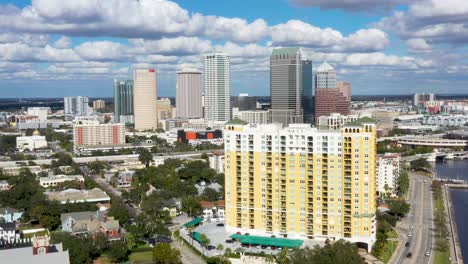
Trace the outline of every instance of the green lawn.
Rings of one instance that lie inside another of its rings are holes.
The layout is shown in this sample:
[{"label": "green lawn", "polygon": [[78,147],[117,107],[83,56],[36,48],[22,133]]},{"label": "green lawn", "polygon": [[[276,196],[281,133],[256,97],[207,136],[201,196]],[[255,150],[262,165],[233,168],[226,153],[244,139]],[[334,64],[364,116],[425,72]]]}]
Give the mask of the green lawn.
[{"label": "green lawn", "polygon": [[451,262],[449,261],[450,253],[447,251],[439,252],[441,251],[434,251],[434,264],[450,264]]},{"label": "green lawn", "polygon": [[388,263],[397,247],[398,243],[398,241],[387,241],[385,245],[385,247],[383,253],[380,257],[381,261],[385,263]]},{"label": "green lawn", "polygon": [[133,250],[129,257],[130,262],[135,263],[145,263],[152,260],[153,255],[152,253],[152,249],[151,247],[144,245],[146,246],[140,246],[140,247]]}]

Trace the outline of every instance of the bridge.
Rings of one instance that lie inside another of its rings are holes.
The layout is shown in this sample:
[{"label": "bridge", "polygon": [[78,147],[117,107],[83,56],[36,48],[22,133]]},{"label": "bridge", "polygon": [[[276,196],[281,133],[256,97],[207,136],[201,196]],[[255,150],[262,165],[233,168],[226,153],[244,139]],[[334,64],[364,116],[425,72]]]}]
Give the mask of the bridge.
[{"label": "bridge", "polygon": [[449,139],[445,139],[437,137],[404,137],[406,138],[401,138],[397,140],[398,143],[404,145],[420,146],[441,147],[462,147],[464,148],[468,146],[468,141],[466,140]]},{"label": "bridge", "polygon": [[433,161],[444,159],[468,159],[468,151],[459,151],[457,152],[436,152],[424,154],[419,154],[411,156],[407,156],[400,158],[404,161],[406,161],[410,162],[418,159],[423,158],[429,161]]}]

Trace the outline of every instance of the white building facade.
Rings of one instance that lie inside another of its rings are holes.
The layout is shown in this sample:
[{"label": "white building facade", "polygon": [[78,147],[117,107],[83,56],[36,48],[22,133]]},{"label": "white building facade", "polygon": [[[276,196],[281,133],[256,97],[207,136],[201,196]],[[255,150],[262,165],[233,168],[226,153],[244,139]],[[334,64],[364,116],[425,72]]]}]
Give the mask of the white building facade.
[{"label": "white building facade", "polygon": [[25,136],[17,137],[16,140],[16,146],[19,151],[25,151],[27,150],[32,151],[37,149],[46,148],[47,148],[48,145],[45,136],[34,135],[32,136]]},{"label": "white building facade", "polygon": [[209,54],[203,56],[204,71],[203,72],[204,105],[204,119],[211,121],[228,121],[231,119],[230,96],[230,58],[227,54],[217,53]]},{"label": "white building facade", "polygon": [[378,156],[377,167],[377,191],[380,197],[387,196],[391,196],[393,197],[397,195],[397,189],[398,185],[397,183],[401,170],[400,165],[401,167],[401,157],[399,154],[387,153],[386,154]]}]

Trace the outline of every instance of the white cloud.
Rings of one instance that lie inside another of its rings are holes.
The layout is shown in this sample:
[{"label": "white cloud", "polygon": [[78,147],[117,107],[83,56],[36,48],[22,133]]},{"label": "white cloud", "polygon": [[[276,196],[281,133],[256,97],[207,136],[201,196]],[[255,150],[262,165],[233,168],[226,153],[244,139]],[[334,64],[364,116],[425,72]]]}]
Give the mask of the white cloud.
[{"label": "white cloud", "polygon": [[116,42],[108,41],[95,41],[93,42],[85,42],[76,47],[75,48],[76,53],[82,58],[86,60],[108,61],[114,61],[121,60],[126,57],[124,51],[125,53],[125,47],[121,44]]},{"label": "white cloud", "polygon": [[132,46],[131,53],[146,54],[154,54],[173,55],[184,56],[182,55],[198,54],[212,51],[212,46],[210,40],[204,40],[200,38],[196,37],[177,37],[175,38],[164,38],[157,40],[153,40],[135,39],[128,41]]},{"label": "white cloud", "polygon": [[71,39],[69,37],[63,36],[56,41],[55,40],[54,46],[57,48],[61,49],[70,48],[71,46]]},{"label": "white cloud", "polygon": [[272,27],[271,37],[273,45],[280,45],[284,46],[289,45],[311,47],[332,51],[350,51],[369,52],[383,50],[389,42],[387,34],[381,30],[373,28],[369,29],[362,29],[346,37],[342,35],[339,31],[329,28],[323,29],[304,22],[299,20],[291,20],[286,23],[277,25]]},{"label": "white cloud", "polygon": [[411,52],[426,52],[430,51],[432,47],[428,44],[426,40],[421,38],[413,38],[406,41],[406,44]]}]

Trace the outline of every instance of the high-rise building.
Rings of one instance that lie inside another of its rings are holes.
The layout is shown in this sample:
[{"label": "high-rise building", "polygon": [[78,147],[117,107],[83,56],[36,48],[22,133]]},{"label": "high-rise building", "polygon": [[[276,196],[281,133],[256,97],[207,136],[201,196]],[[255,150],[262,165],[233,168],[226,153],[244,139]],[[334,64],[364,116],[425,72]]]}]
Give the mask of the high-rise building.
[{"label": "high-rise building", "polygon": [[164,120],[173,118],[173,108],[171,104],[171,100],[168,98],[161,98],[156,101],[157,116],[158,124],[158,128],[162,126],[159,123],[163,121]]},{"label": "high-rise building", "polygon": [[318,67],[315,79],[315,121],[317,124],[319,116],[327,116],[333,113],[339,113],[343,115],[349,115],[351,107],[351,84],[347,82],[337,82],[336,77],[336,73],[332,66],[326,62]]},{"label": "high-rise building", "polygon": [[103,100],[97,100],[93,101],[93,109],[96,110],[104,109],[105,107],[105,101]]},{"label": "high-rise building", "polygon": [[134,107],[133,84],[134,86],[133,80],[119,81],[114,78],[114,116],[115,122],[126,124],[134,124]]},{"label": "high-rise building", "polygon": [[185,69],[177,72],[176,95],[176,108],[177,112],[176,116],[182,118],[203,118],[202,105],[202,72],[197,70],[191,69]]},{"label": "high-rise building", "polygon": [[227,121],[231,119],[230,94],[230,58],[228,55],[220,53],[216,53],[212,54],[203,55],[204,72],[203,72],[204,104],[204,119],[212,121]]},{"label": "high-rise building", "polygon": [[136,130],[148,130],[157,129],[157,111],[156,107],[157,93],[156,70],[152,69],[134,69],[134,122]]},{"label": "high-rise building", "polygon": [[90,114],[91,113],[89,105],[89,98],[84,96],[78,96],[74,97],[64,97],[64,112],[66,115],[85,116]]},{"label": "high-rise building", "polygon": [[376,201],[375,193],[376,181],[376,128],[372,119],[362,118],[345,126],[339,131],[320,131],[309,124],[292,124],[285,128],[281,124],[251,125],[235,120],[227,123],[224,132],[225,157],[226,227],[228,232],[245,232],[262,236],[271,236],[306,239],[327,239],[334,240],[343,238],[352,242],[367,243],[369,251],[376,239]]},{"label": "high-rise building", "polygon": [[85,124],[78,124],[73,126],[73,138],[74,148],[76,149],[81,147],[90,146],[98,147],[113,146],[125,144],[125,124],[108,124],[90,123],[92,122]]},{"label": "high-rise building", "polygon": [[433,93],[416,93],[414,96],[414,106],[418,106],[419,104],[419,103],[423,102],[434,101],[435,99],[435,97]]},{"label": "high-rise building", "polygon": [[308,123],[312,124],[314,121],[314,106],[315,104],[313,96],[313,66],[311,60],[302,60],[302,106],[304,117],[304,123]]},{"label": "high-rise building", "polygon": [[302,98],[302,62],[300,48],[277,48],[279,49],[274,49],[270,57],[270,90],[272,117],[272,122],[280,123],[284,125],[287,125],[291,123],[303,123]]},{"label": "high-rise building", "polygon": [[254,96],[250,96],[246,93],[240,93],[239,96],[233,96],[231,99],[231,107],[234,108],[238,108],[239,111],[249,111],[256,110],[257,108],[257,98]]}]

